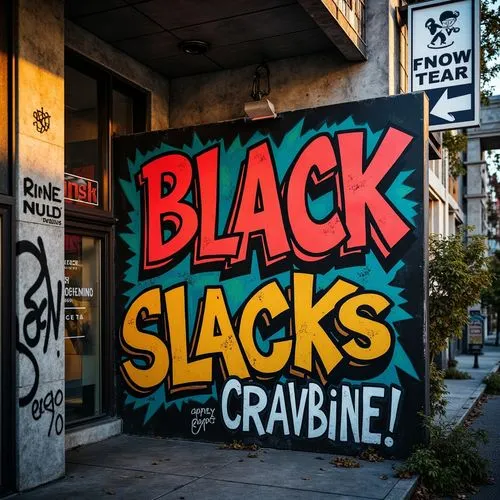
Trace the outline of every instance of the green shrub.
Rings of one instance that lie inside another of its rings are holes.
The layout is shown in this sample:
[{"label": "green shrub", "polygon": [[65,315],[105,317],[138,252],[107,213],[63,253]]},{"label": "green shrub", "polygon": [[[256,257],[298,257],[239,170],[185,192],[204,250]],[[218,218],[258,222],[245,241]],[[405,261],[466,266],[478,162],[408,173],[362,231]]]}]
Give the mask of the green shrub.
[{"label": "green shrub", "polygon": [[449,367],[451,368],[446,369],[444,373],[444,378],[447,379],[463,380],[467,379],[471,379],[471,377],[469,373],[464,371],[461,371],[454,367]]},{"label": "green shrub", "polygon": [[497,372],[489,374],[486,378],[485,376],[484,382],[486,385],[486,392],[489,394],[500,394],[500,373],[498,372]]},{"label": "green shrub", "polygon": [[447,390],[444,381],[444,371],[439,369],[434,363],[430,363],[430,368],[429,378],[430,386],[430,417],[443,416],[445,413],[447,401],[446,398]]},{"label": "green shrub", "polygon": [[439,496],[454,496],[467,491],[471,491],[474,486],[486,483],[488,479],[488,461],[480,456],[478,449],[479,445],[486,442],[486,435],[484,431],[478,430],[472,430],[461,425],[453,429],[449,424],[427,422],[427,427],[430,433],[430,442],[428,446],[419,446],[401,467],[396,470],[397,477],[406,477],[410,474],[419,474],[423,485],[431,494]]},{"label": "green shrub", "polygon": [[458,361],[455,359],[449,359],[448,362],[448,366],[449,368],[453,368],[457,366],[458,365]]}]

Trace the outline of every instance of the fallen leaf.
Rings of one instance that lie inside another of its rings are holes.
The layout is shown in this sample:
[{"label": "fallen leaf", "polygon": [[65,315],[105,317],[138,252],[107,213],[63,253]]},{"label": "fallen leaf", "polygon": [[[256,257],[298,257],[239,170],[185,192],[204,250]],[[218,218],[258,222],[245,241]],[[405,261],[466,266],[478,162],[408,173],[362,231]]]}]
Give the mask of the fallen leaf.
[{"label": "fallen leaf", "polygon": [[335,457],[330,460],[330,463],[336,466],[336,467],[349,468],[359,468],[360,466],[359,462],[356,460],[352,458],[348,457]]}]

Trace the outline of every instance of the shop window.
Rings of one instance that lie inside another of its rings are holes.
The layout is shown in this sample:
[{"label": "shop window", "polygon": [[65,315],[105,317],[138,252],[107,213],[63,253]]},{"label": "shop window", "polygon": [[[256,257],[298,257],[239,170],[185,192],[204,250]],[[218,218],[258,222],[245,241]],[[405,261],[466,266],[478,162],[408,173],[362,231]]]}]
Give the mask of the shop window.
[{"label": "shop window", "polygon": [[70,233],[65,235],[65,373],[66,419],[68,423],[85,418],[101,415],[101,346],[102,304],[101,281],[101,245],[99,239]]},{"label": "shop window", "polygon": [[111,183],[111,141],[113,135],[122,135],[146,131],[148,104],[147,93],[112,73],[77,54],[67,49],[65,71],[65,199],[69,210],[101,209],[108,212],[112,210]]},{"label": "shop window", "polygon": [[99,152],[99,120],[98,83],[97,79],[90,77],[71,67],[67,67],[65,73],[65,197],[67,202],[74,203],[81,203],[96,206],[102,206],[101,195],[103,171]]}]

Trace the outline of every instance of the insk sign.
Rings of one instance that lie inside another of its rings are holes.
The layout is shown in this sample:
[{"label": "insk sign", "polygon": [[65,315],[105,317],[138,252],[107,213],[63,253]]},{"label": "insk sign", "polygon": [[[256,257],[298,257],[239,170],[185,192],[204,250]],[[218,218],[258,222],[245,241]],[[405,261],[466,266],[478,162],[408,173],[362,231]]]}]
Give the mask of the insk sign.
[{"label": "insk sign", "polygon": [[408,7],[410,74],[410,92],[425,91],[429,98],[430,119],[429,123],[431,131],[450,129],[479,125],[479,0],[437,0],[413,4]]}]

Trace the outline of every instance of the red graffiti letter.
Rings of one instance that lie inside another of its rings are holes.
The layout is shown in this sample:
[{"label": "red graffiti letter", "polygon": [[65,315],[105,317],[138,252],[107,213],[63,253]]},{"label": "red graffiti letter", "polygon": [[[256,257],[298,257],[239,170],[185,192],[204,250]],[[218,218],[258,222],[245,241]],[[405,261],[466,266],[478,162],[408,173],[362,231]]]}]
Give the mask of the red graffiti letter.
[{"label": "red graffiti letter", "polygon": [[285,192],[289,222],[292,232],[294,243],[294,250],[298,257],[304,260],[318,260],[328,255],[331,250],[340,244],[347,235],[337,211],[339,205],[337,196],[333,213],[328,219],[322,222],[315,221],[310,214],[307,201],[307,182],[310,177],[316,186],[324,182],[329,182],[333,191],[336,184],[336,176],[332,173],[336,163],[335,153],[330,139],[325,135],[317,137],[304,148],[291,171],[288,181],[285,186]]},{"label": "red graffiti letter", "polygon": [[196,161],[198,176],[196,199],[196,204],[199,212],[200,224],[200,232],[195,248],[194,263],[199,264],[203,263],[224,261],[228,258],[236,256],[239,240],[239,236],[226,236],[217,238],[218,207],[218,183],[219,161],[219,147],[217,146],[204,152],[197,157]]},{"label": "red graffiti letter", "polygon": [[370,213],[370,228],[372,237],[376,245],[383,255],[387,256],[392,248],[409,232],[411,228],[389,203],[377,187],[399,158],[412,140],[411,136],[394,128],[390,127],[378,147],[368,166],[364,170],[364,132],[347,132],[338,134],[343,188],[345,221],[350,235],[345,248],[346,253],[362,249],[367,246],[368,223],[367,214]]},{"label": "red graffiti letter", "polygon": [[246,162],[242,168],[235,204],[231,216],[230,233],[242,233],[241,244],[237,256],[230,261],[231,265],[245,261],[248,257],[248,246],[250,237],[261,236],[265,252],[265,264],[269,265],[284,258],[290,249],[284,228],[276,179],[268,143],[264,142],[249,149]]},{"label": "red graffiti letter", "polygon": [[[197,216],[193,207],[183,200],[190,188],[192,179],[192,167],[188,158],[180,154],[168,154],[152,161],[143,166],[137,177],[137,181],[142,190],[142,196],[144,220],[143,237],[143,269],[149,270],[161,267],[169,264],[177,253],[183,250],[190,242],[194,236],[197,229]],[[167,240],[164,235],[165,230],[171,230],[171,236]]]}]

